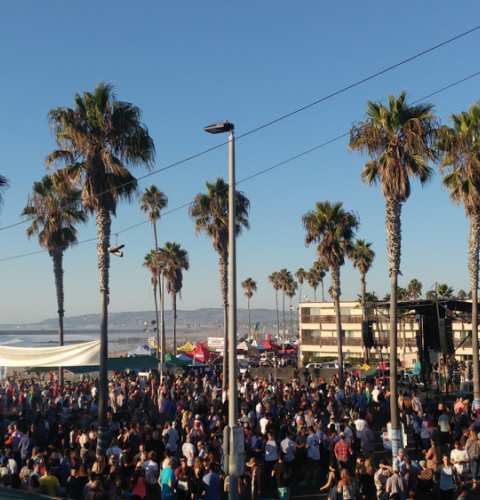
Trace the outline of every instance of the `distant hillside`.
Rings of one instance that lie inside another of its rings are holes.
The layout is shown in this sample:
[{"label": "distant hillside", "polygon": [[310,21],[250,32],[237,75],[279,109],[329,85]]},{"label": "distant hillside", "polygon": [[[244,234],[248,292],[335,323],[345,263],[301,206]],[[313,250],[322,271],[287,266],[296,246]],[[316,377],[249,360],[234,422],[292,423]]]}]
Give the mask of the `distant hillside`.
[{"label": "distant hillside", "polygon": [[[204,308],[195,310],[177,310],[177,323],[179,328],[186,329],[200,329],[216,327],[223,324],[223,308]],[[143,328],[144,322],[155,320],[155,311],[137,311],[135,312],[118,312],[109,314],[109,328],[119,330],[135,330]],[[65,318],[65,328],[69,330],[83,330],[98,329],[100,318],[100,314],[88,314]],[[28,324],[16,324],[0,325],[0,329],[49,330],[58,328],[58,318],[50,318],[42,321]],[[267,309],[252,309],[252,326],[258,322],[263,326],[272,325],[274,320],[274,311]],[[240,324],[248,324],[248,310],[239,308],[237,317]],[[172,313],[169,309],[166,313],[166,321],[171,323]]]}]

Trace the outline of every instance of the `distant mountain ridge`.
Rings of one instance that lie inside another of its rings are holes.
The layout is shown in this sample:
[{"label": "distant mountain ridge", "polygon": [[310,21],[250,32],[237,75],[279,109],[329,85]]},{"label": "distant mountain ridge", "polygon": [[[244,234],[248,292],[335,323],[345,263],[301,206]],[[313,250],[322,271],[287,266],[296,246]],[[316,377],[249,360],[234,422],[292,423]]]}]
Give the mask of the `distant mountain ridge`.
[{"label": "distant mountain ridge", "polygon": [[[203,308],[194,310],[177,310],[177,324],[180,329],[209,329],[223,324],[223,308]],[[143,329],[145,321],[152,322],[155,318],[155,311],[134,311],[132,312],[113,312],[109,314],[109,328],[117,330],[134,330]],[[86,314],[77,316],[65,317],[64,323],[67,330],[89,330],[98,329],[100,322],[100,314]],[[49,318],[38,322],[19,324],[0,324],[0,330],[7,330],[16,329],[23,330],[49,330],[58,328],[58,318]],[[259,309],[251,309],[252,327],[258,322],[263,326],[268,326],[274,323],[275,310]],[[238,309],[237,318],[240,324],[248,324],[248,309]],[[168,309],[165,313],[167,323],[172,322],[172,311]]]}]

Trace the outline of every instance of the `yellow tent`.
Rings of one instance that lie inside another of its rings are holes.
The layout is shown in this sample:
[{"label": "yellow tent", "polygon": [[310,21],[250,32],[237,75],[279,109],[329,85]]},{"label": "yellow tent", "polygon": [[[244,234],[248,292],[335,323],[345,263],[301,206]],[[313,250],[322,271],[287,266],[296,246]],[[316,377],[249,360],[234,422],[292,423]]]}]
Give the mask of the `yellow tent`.
[{"label": "yellow tent", "polygon": [[177,348],[177,352],[183,352],[187,353],[188,352],[192,352],[195,348],[196,347],[189,342],[188,342],[183,345]]}]

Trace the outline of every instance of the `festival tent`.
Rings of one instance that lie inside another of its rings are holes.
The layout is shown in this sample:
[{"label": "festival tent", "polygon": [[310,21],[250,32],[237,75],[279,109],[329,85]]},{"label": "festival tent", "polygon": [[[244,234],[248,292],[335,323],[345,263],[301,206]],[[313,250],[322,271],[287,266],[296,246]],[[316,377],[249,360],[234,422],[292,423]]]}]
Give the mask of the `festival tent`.
[{"label": "festival tent", "polygon": [[[187,367],[188,366],[192,366],[194,362],[193,359],[193,355],[191,358],[189,355],[182,353],[178,355],[177,354],[177,359],[185,363]],[[195,360],[195,366],[203,366],[203,362],[202,362]]]},{"label": "festival tent", "polygon": [[[109,358],[107,364],[107,369],[110,371],[123,371],[127,370],[146,371],[158,368],[158,361],[156,357],[148,355],[140,355],[136,356],[122,357],[113,358]],[[95,372],[99,371],[99,365],[95,365],[93,366],[66,366],[65,368],[69,371],[76,374]]]},{"label": "festival tent", "polygon": [[194,345],[189,342],[186,342],[185,344],[177,348],[177,351],[180,352],[188,353],[193,351],[195,347]]},{"label": "festival tent", "polygon": [[62,367],[85,366],[94,366],[99,364],[99,358],[100,342],[96,339],[95,341],[73,344],[65,346],[45,347],[20,347],[0,346],[0,366],[11,367]]}]

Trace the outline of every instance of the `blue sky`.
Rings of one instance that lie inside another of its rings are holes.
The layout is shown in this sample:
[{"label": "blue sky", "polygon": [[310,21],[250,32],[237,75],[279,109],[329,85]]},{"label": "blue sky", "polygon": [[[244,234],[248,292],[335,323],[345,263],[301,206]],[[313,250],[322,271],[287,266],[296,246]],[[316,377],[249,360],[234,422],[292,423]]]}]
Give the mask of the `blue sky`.
[{"label": "blue sky", "polygon": [[[157,146],[157,168],[215,144],[218,139],[201,131],[209,122],[225,119],[235,122],[238,134],[473,26],[480,15],[478,2],[403,2],[400,7],[381,1],[337,2],[266,0],[259,2],[124,2],[19,1],[2,4],[0,20],[0,117],[0,172],[11,180],[0,216],[0,225],[17,221],[32,184],[44,174],[44,158],[54,145],[47,121],[47,110],[60,105],[70,105],[75,92],[92,89],[100,80],[113,83],[119,98],[137,104]],[[238,240],[238,278],[252,277],[259,283],[253,306],[272,307],[274,298],[266,277],[275,269],[309,267],[315,258],[314,248],[305,248],[301,216],[319,200],[342,201],[361,216],[360,236],[372,242],[378,257],[368,277],[369,288],[383,296],[389,283],[385,255],[384,206],[380,190],[362,185],[359,177],[364,158],[347,150],[346,141],[340,141],[241,186],[251,201],[251,229]],[[367,100],[406,90],[413,100],[478,70],[479,32],[237,143],[237,177],[244,177],[348,130],[352,122],[363,118]],[[435,280],[468,289],[466,266],[467,225],[461,208],[452,206],[437,174],[428,186],[415,188],[403,211],[403,284],[415,276],[430,288]],[[0,322],[28,321],[55,316],[56,308],[50,258],[45,254],[0,264],[3,287]],[[189,309],[220,304],[217,258],[207,238],[195,235],[192,222],[185,209],[163,218],[159,228],[161,241],[178,241],[190,252],[191,270],[186,274],[180,307]],[[120,241],[126,244],[126,258],[111,261],[111,311],[147,309],[152,307],[148,276],[141,263],[152,242],[151,229],[146,225],[122,235]],[[204,188],[204,182],[226,174],[226,151],[222,149],[146,180],[141,187],[154,183],[169,196],[169,208],[183,204]],[[95,244],[84,244],[65,254],[66,315],[99,311]],[[432,98],[440,118],[445,121],[451,113],[463,110],[480,97],[479,79],[475,79]],[[27,241],[23,226],[0,233],[0,257],[37,250],[37,241]],[[143,219],[136,203],[121,206],[113,223],[113,233]],[[341,273],[344,297],[355,297],[359,287],[358,274],[347,264]],[[95,236],[93,220],[80,230],[80,239]]]}]

